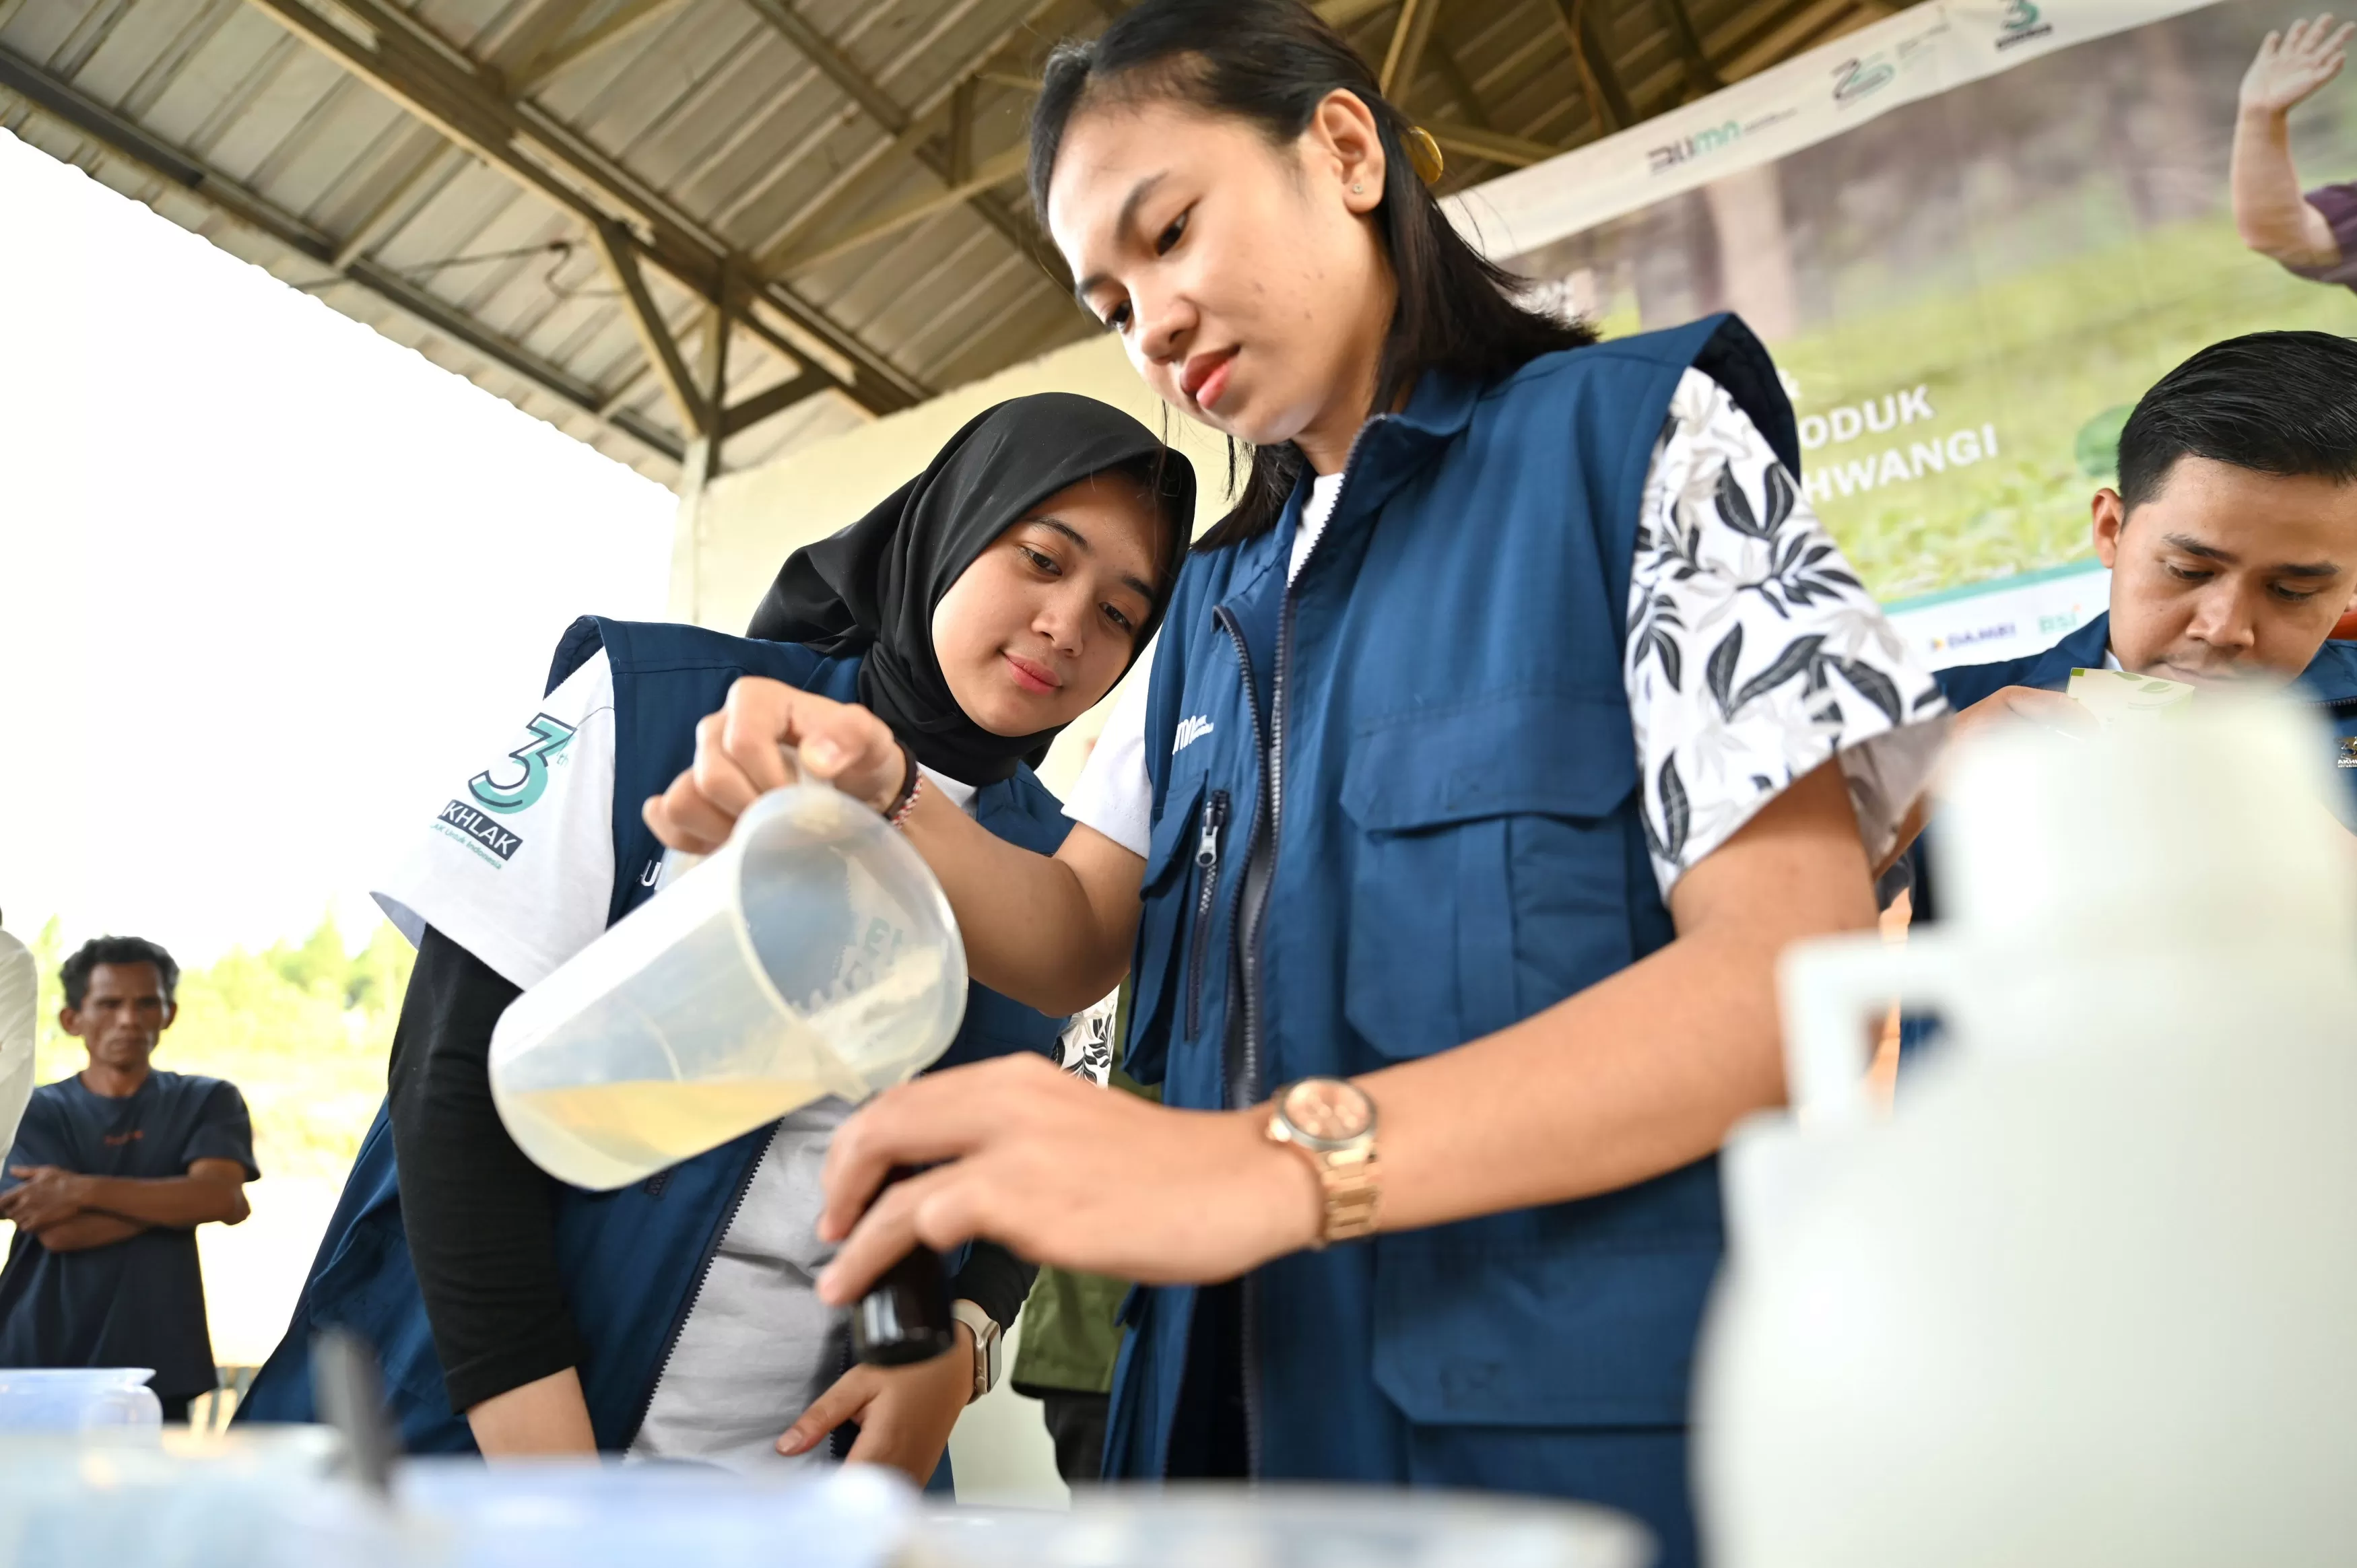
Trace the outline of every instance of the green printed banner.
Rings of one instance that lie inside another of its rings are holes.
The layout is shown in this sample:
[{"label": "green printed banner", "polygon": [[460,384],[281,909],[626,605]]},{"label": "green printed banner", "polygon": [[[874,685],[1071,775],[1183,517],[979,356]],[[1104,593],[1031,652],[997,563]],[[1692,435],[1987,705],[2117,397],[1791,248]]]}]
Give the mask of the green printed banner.
[{"label": "green printed banner", "polygon": [[[2313,280],[2255,252],[2237,234],[2231,182],[2240,87],[2263,38],[2307,13],[2284,0],[2235,0],[2200,7],[2118,0],[1934,0],[1609,140],[1489,183],[1457,199],[1458,223],[1553,301],[1620,332],[1738,310],[1774,350],[1800,415],[1805,490],[1862,575],[1906,630],[1942,663],[2041,648],[2103,607],[2102,575],[2090,558],[2089,500],[2112,476],[2118,430],[2134,401],[2165,371],[2207,343],[2253,330],[2299,327],[2357,335],[2357,263]],[[2288,111],[2290,166],[2276,171],[2330,212],[2339,190],[2357,214],[2357,71],[2315,90]]]}]

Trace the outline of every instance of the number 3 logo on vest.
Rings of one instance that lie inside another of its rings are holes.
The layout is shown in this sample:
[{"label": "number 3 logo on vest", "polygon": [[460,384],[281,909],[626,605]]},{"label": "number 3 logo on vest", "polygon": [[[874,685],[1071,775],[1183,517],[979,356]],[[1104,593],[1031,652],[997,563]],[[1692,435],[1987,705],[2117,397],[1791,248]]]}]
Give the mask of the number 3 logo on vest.
[{"label": "number 3 logo on vest", "polygon": [[500,814],[512,814],[528,809],[543,796],[549,779],[549,767],[575,737],[575,728],[544,714],[535,716],[528,726],[533,738],[509,754],[509,759],[522,766],[522,777],[511,783],[498,782],[488,768],[468,780],[469,794],[482,808]]}]

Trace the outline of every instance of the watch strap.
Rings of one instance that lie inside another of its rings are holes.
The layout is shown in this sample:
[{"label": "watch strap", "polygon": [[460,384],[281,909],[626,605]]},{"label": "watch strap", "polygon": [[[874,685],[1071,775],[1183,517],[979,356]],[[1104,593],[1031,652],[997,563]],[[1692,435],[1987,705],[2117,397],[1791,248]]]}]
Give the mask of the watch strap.
[{"label": "watch strap", "polygon": [[965,1325],[974,1336],[974,1380],[969,1403],[987,1394],[999,1380],[1003,1332],[1000,1326],[975,1302],[962,1298],[952,1304],[952,1319]]},{"label": "watch strap", "polygon": [[1315,1251],[1333,1242],[1357,1240],[1373,1234],[1379,1227],[1380,1169],[1372,1122],[1362,1133],[1340,1144],[1322,1144],[1297,1133],[1284,1112],[1286,1092],[1279,1091],[1265,1132],[1270,1140],[1295,1149],[1308,1162],[1319,1184],[1323,1213],[1320,1233],[1310,1244]]}]

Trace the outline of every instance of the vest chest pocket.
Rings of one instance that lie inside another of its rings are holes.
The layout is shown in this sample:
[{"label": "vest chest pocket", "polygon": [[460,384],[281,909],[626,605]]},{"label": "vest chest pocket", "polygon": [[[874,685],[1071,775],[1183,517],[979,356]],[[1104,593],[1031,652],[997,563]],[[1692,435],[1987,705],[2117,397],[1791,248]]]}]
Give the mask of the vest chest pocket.
[{"label": "vest chest pocket", "polygon": [[1340,805],[1358,830],[1351,874],[1345,1014],[1353,1029],[1386,1058],[1421,1057],[1502,1028],[1625,967],[1632,957],[1625,805],[1637,780],[1626,698],[1610,693],[1525,691],[1389,716],[1357,732],[1346,769]]},{"label": "vest chest pocket", "polygon": [[1133,952],[1134,990],[1131,1024],[1123,1069],[1142,1083],[1161,1082],[1189,959],[1185,951],[1192,908],[1187,872],[1193,863],[1204,789],[1204,775],[1198,773],[1171,784],[1162,816],[1154,823],[1141,887],[1142,907],[1137,941]]}]

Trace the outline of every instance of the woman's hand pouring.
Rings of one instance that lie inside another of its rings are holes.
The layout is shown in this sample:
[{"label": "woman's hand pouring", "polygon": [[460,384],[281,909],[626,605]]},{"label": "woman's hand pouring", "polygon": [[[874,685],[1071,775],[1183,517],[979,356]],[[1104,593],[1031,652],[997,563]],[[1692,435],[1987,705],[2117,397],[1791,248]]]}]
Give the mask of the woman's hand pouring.
[{"label": "woman's hand pouring", "polygon": [[[1319,1185],[1306,1160],[1265,1138],[1266,1110],[1216,1113],[1168,1109],[1073,1078],[1035,1056],[1021,1054],[927,1074],[872,1100],[837,1130],[827,1155],[820,1238],[841,1245],[817,1283],[821,1300],[839,1306],[856,1301],[886,1269],[920,1242],[942,1251],[978,1236],[995,1239],[1034,1262],[1157,1283],[1226,1280],[1316,1241],[1324,1216]],[[897,1165],[931,1167],[884,1187],[885,1176]]]},{"label": "woman's hand pouring", "polygon": [[907,755],[885,722],[864,707],[831,701],[770,679],[748,676],[735,682],[722,709],[697,723],[694,761],[664,793],[644,802],[643,818],[664,844],[691,854],[710,854],[725,842],[738,816],[762,794],[794,782],[798,768],[881,810],[888,809],[906,778]]}]

